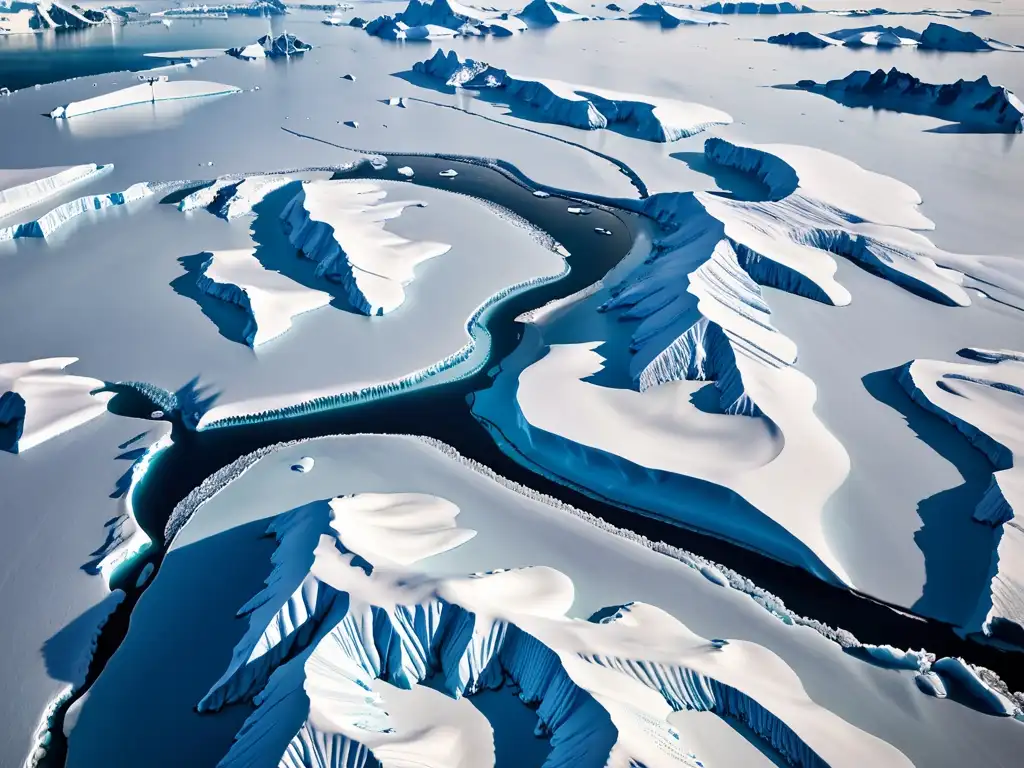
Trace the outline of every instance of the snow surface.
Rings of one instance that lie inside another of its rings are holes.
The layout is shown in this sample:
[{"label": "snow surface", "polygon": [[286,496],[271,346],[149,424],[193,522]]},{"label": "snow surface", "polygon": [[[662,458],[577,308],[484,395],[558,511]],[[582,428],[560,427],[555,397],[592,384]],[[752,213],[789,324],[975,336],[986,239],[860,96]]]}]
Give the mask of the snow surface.
[{"label": "snow surface", "polygon": [[483,62],[459,58],[455,51],[438,49],[432,58],[413,64],[414,71],[442,81],[445,85],[473,89],[493,89],[533,107],[548,121],[588,130],[616,128],[631,136],[657,142],[670,142],[699,133],[712,126],[730,124],[733,118],[723,112],[706,106],[664,98],[617,92],[545,79],[534,79],[510,74]]},{"label": "snow surface", "polygon": [[1006,133],[1021,133],[1024,129],[1024,105],[1008,88],[992,85],[985,75],[974,81],[959,80],[955,83],[936,85],[925,83],[911,75],[893,68],[887,71],[878,68],[874,73],[864,70],[858,70],[843,78],[820,84],[810,81],[801,81],[798,87],[826,96],[849,106],[865,106],[915,114],[926,115],[961,124],[965,129],[983,130]]},{"label": "snow surface", "polygon": [[212,252],[204,262],[198,282],[199,289],[208,294],[238,306],[246,315],[246,325],[242,333],[242,341],[255,348],[287,332],[296,316],[328,305],[333,297],[328,293],[309,289],[280,274],[264,267],[254,255],[253,248]]},{"label": "snow surface", "polygon": [[997,527],[996,548],[992,554],[990,591],[982,596],[975,615],[965,629],[996,635],[1003,633],[1012,638],[1024,631],[1024,535],[1015,521],[1016,510],[1024,509],[1024,405],[1024,354],[1007,351],[965,350],[963,355],[983,360],[983,364],[955,364],[929,360],[914,360],[902,370],[899,381],[914,401],[948,421],[988,458],[994,469],[990,484],[974,510],[973,517],[979,524]]},{"label": "snow surface", "polygon": [[77,362],[77,357],[43,359],[22,363],[8,362],[0,364],[0,426],[12,432],[13,444],[1,446],[15,453],[25,451],[104,414],[112,393],[91,393],[104,387],[104,382],[96,379],[64,373],[64,369]]},{"label": "snow surface", "polygon": [[[516,682],[521,701],[532,702],[549,742],[549,765],[604,765],[610,754],[654,766],[710,764],[694,746],[702,741],[727,750],[750,738],[780,762],[780,751],[800,765],[817,764],[815,755],[833,765],[955,765],[964,758],[991,765],[1009,757],[1021,738],[1014,724],[917,693],[913,673],[883,669],[846,654],[816,633],[783,624],[741,592],[713,585],[694,568],[599,529],[578,514],[525,495],[413,438],[351,435],[283,446],[227,469],[182,506],[181,527],[153,584],[140,600],[128,636],[92,690],[71,736],[69,765],[129,765],[130,754],[161,732],[175,734],[153,758],[154,767],[181,763],[236,765],[325,764],[372,749],[385,764],[400,757],[434,767],[457,765],[475,743],[467,729],[453,728],[448,715],[421,705],[417,729],[407,729],[373,679],[385,675],[392,686],[412,687],[434,668],[433,689],[473,701],[505,676]],[[406,567],[367,554],[384,536],[359,513],[377,509],[409,558],[437,552]],[[716,732],[671,715],[688,706],[748,722],[747,737],[727,728]],[[249,699],[264,683],[255,712],[236,707],[196,715],[193,708],[214,686],[208,703]],[[215,595],[202,588],[209,567],[229,556],[235,568]],[[113,700],[148,689],[150,706],[115,711]],[[316,457],[318,471],[300,478],[288,468],[302,456]],[[116,721],[123,735],[116,745],[101,735]],[[203,644],[189,638],[194,621],[204,627]],[[230,656],[232,673],[216,686]],[[977,728],[968,744],[961,738],[966,727]]]},{"label": "snow surface", "polygon": [[49,115],[56,119],[68,119],[87,114],[139,104],[214,96],[238,93],[242,90],[233,86],[210,82],[185,80],[179,81],[169,81],[164,77],[155,82],[136,85],[85,100],[71,103],[55,108]]},{"label": "snow surface", "polygon": [[880,25],[838,30],[829,33],[801,32],[791,32],[770,36],[766,41],[775,44],[807,48],[827,48],[832,46],[893,48],[907,46],[928,50],[970,52],[992,51],[1023,52],[1024,48],[981,37],[972,32],[960,30],[945,24],[934,22],[928,25],[922,33],[901,26],[895,27]]}]

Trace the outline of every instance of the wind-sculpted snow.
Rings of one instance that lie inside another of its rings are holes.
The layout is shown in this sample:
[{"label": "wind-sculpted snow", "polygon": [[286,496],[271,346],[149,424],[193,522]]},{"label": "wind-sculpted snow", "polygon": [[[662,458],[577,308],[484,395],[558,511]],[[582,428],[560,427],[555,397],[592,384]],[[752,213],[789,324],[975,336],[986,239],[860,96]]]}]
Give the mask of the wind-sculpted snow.
[{"label": "wind-sculpted snow", "polygon": [[242,333],[244,342],[254,348],[282,335],[290,329],[294,316],[326,306],[332,301],[329,293],[309,289],[276,272],[266,269],[255,256],[252,248],[246,249],[212,252],[204,262],[197,283],[200,290],[214,297],[236,305],[246,314],[246,324]]},{"label": "wind-sculpted snow", "polygon": [[152,81],[120,89],[109,93],[57,107],[49,115],[55,119],[69,119],[101,111],[141,104],[172,100],[199,98],[240,93],[241,89],[234,86],[202,81],[169,81],[167,76],[161,76]]},{"label": "wind-sculpted snow", "polygon": [[545,79],[532,79],[514,75],[483,62],[459,58],[455,51],[445,52],[439,48],[432,58],[414,64],[413,70],[442,81],[446,85],[474,89],[488,89],[505,94],[509,99],[530,105],[547,121],[589,130],[612,128],[634,137],[657,142],[670,142],[699,133],[712,126],[732,123],[732,118],[724,112],[702,105],[670,99],[610,91]]},{"label": "wind-sculpted snow", "polygon": [[911,75],[893,68],[887,72],[881,69],[874,71],[858,70],[844,78],[821,83],[806,79],[797,83],[797,87],[832,99],[844,105],[854,107],[869,107],[938,118],[960,125],[963,130],[985,132],[1020,133],[1024,130],[1024,104],[1006,87],[992,85],[986,75],[974,81],[958,80],[955,84],[928,84]]},{"label": "wind-sculpted snow", "polygon": [[134,184],[124,191],[105,194],[84,196],[59,205],[37,219],[0,228],[0,241],[27,238],[47,238],[58,229],[76,218],[92,211],[97,211],[138,201],[152,195],[154,191],[153,185],[144,182]]},{"label": "wind-sculpted snow", "polygon": [[974,510],[974,520],[995,528],[990,590],[983,598],[966,629],[1006,639],[1024,646],[1024,536],[1015,513],[1024,508],[1024,388],[1024,364],[1019,353],[981,350],[965,350],[966,355],[992,364],[954,364],[928,360],[914,360],[901,370],[899,382],[915,402],[949,422],[989,459],[994,469],[990,484]]},{"label": "wind-sculpted snow", "polygon": [[932,22],[921,33],[901,26],[894,27],[879,25],[849,29],[843,29],[828,33],[809,32],[805,31],[777,34],[767,38],[767,43],[807,48],[827,48],[835,46],[892,48],[905,47],[917,47],[923,50],[958,52],[977,52],[990,51],[1023,52],[1024,48],[979,36],[972,32],[957,29],[948,25]]},{"label": "wind-sculpted snow", "polygon": [[405,296],[404,286],[412,282],[416,265],[424,261],[447,253],[451,246],[441,243],[410,241],[384,229],[385,222],[400,215],[407,207],[424,207],[425,203],[415,201],[383,202],[388,192],[370,182],[313,181],[302,183],[301,189],[281,213],[281,220],[292,243],[305,257],[317,262],[316,275],[344,286],[353,309],[368,315],[382,315],[395,309],[403,303]]},{"label": "wind-sculpted snow", "polygon": [[[572,581],[555,569],[539,566],[454,578],[433,578],[408,568],[420,559],[460,545],[472,534],[453,525],[458,509],[441,499],[404,494],[367,494],[308,504],[278,517],[270,527],[279,542],[266,588],[241,610],[249,615],[249,630],[235,650],[231,666],[198,706],[204,710],[255,697],[256,707],[220,766],[294,765],[362,765],[369,751],[385,765],[400,755],[411,764],[436,767],[458,764],[465,746],[463,733],[402,733],[393,728],[378,696],[368,693],[375,678],[408,689],[433,674],[441,690],[455,698],[513,682],[523,703],[537,707],[537,733],[551,738],[546,766],[663,765],[697,767],[702,764],[667,718],[675,710],[694,709],[740,720],[795,766],[910,766],[903,754],[810,701],[794,671],[768,649],[743,641],[707,641],[655,606],[633,602],[599,623],[566,618],[576,593]],[[395,563],[391,541],[396,540],[405,565]],[[375,523],[383,515],[384,531]]]},{"label": "wind-sculpted snow", "polygon": [[55,196],[59,195],[76,185],[92,180],[112,170],[112,164],[102,165],[91,163],[76,166],[19,170],[0,170],[0,219],[11,216]]},{"label": "wind-sculpted snow", "polygon": [[25,451],[106,413],[106,404],[114,394],[93,392],[104,387],[104,382],[92,378],[65,374],[64,369],[76,362],[76,357],[42,359],[21,363],[9,362],[0,364],[0,448],[17,453]]}]

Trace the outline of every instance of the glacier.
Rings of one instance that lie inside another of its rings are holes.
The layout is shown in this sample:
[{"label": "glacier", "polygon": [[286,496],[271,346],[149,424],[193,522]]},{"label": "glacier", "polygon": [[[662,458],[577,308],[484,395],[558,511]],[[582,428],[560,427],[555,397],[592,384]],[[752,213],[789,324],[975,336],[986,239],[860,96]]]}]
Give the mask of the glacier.
[{"label": "glacier", "polygon": [[405,299],[404,287],[413,281],[415,267],[424,261],[447,253],[452,246],[443,243],[415,242],[388,232],[383,228],[386,221],[400,216],[407,207],[423,207],[427,204],[418,201],[382,202],[388,193],[372,183],[336,181],[302,182],[302,187],[281,213],[281,219],[293,246],[307,258],[317,262],[316,275],[343,286],[352,309],[367,315],[383,315],[398,308]]},{"label": "glacier", "polygon": [[905,47],[915,47],[925,50],[956,52],[985,52],[989,51],[1024,52],[1022,47],[979,36],[972,32],[960,30],[948,25],[932,22],[920,33],[902,26],[892,27],[882,25],[838,30],[827,33],[810,32],[806,31],[785,33],[770,36],[766,39],[767,43],[807,48],[827,48],[835,46],[892,48]]},{"label": "glacier", "polygon": [[0,219],[11,216],[55,196],[62,194],[74,186],[94,179],[103,174],[109,173],[114,167],[110,164],[102,165],[89,163],[74,166],[18,170],[0,170]]},{"label": "glacier", "polygon": [[276,272],[266,269],[255,256],[253,248],[211,252],[203,262],[197,284],[204,293],[238,306],[246,315],[246,324],[242,332],[243,342],[254,348],[280,336],[290,330],[294,316],[327,306],[333,298],[329,293],[309,289]]},{"label": "glacier", "polygon": [[63,373],[64,369],[77,362],[79,358],[64,357],[43,359],[19,363],[7,362],[0,365],[0,448],[16,453],[25,451],[106,413],[106,404],[114,395],[108,392],[93,393],[106,385],[97,379]]},{"label": "glacier", "polygon": [[61,204],[36,219],[0,228],[0,242],[24,238],[47,238],[57,230],[74,219],[91,211],[97,211],[127,204],[141,200],[154,195],[154,186],[146,182],[139,182],[122,191],[103,194],[84,196]]},{"label": "glacier", "polygon": [[912,75],[899,71],[894,67],[887,72],[881,69],[875,71],[857,70],[844,78],[821,83],[810,80],[801,80],[795,87],[828,97],[841,104],[853,107],[870,107],[937,118],[958,124],[962,130],[1010,133],[1021,133],[1024,129],[1024,104],[1006,87],[992,85],[987,77],[983,76],[974,81],[959,80],[955,83],[938,85],[925,83]]},{"label": "glacier", "polygon": [[638,94],[622,93],[544,79],[531,79],[514,75],[483,62],[459,58],[457,52],[438,49],[431,58],[414,64],[414,71],[439,80],[448,86],[503,92],[511,99],[533,106],[547,121],[589,130],[614,127],[633,137],[656,142],[670,142],[699,133],[713,126],[731,124],[732,118],[724,112],[698,104]]},{"label": "glacier", "polygon": [[[240,613],[249,616],[249,631],[235,649],[231,665],[198,706],[204,711],[255,696],[256,708],[219,766],[254,766],[280,759],[289,765],[363,764],[344,761],[368,751],[387,763],[392,750],[440,768],[450,756],[432,751],[446,743],[393,731],[379,699],[367,693],[377,677],[407,689],[435,673],[443,691],[456,698],[501,685],[507,679],[517,686],[520,700],[538,708],[537,734],[550,737],[551,750],[544,765],[656,764],[695,767],[702,765],[667,719],[671,712],[689,708],[740,720],[795,766],[911,765],[904,755],[811,702],[793,670],[767,649],[746,641],[709,642],[657,607],[630,602],[599,623],[565,617],[574,597],[573,581],[552,567],[536,566],[438,580],[409,569],[427,557],[461,546],[473,532],[455,526],[458,508],[443,499],[396,494],[357,494],[320,504],[302,506],[275,519],[269,531],[279,541],[266,587]],[[446,745],[458,754],[459,742]]]},{"label": "glacier", "polygon": [[[123,88],[95,97],[57,107],[49,115],[55,119],[68,119],[101,111],[141,104],[173,100],[207,97],[240,93],[241,89],[233,86],[210,82],[185,80],[171,81],[164,75],[140,84]],[[145,75],[140,75],[139,79],[146,80]]]},{"label": "glacier", "polygon": [[898,382],[917,404],[949,422],[975,447],[987,457],[994,469],[990,484],[972,513],[976,522],[995,528],[989,593],[982,596],[974,616],[964,629],[1000,639],[1024,647],[1024,536],[1016,519],[1016,511],[1024,508],[1024,472],[1018,459],[1024,455],[1024,364],[1018,352],[968,349],[961,352],[966,358],[985,361],[980,363],[948,363],[930,360],[914,360],[901,369]]}]

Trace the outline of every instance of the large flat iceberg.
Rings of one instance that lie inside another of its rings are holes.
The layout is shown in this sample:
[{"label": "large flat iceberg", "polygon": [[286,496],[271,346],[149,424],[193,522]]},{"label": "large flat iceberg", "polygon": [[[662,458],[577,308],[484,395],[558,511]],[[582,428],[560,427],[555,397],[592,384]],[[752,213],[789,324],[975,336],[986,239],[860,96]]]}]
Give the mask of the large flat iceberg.
[{"label": "large flat iceberg", "polygon": [[71,187],[93,179],[112,170],[112,165],[98,165],[94,163],[73,166],[32,169],[22,169],[0,170],[0,219],[6,218],[51,198],[62,194]]},{"label": "large flat iceberg", "polygon": [[729,124],[733,119],[722,111],[702,105],[665,98],[617,92],[545,79],[535,79],[514,75],[483,62],[459,58],[455,51],[445,52],[439,48],[432,58],[414,64],[413,70],[441,81],[446,85],[504,93],[509,98],[532,106],[548,121],[588,130],[612,128],[634,137],[657,142],[671,142],[700,132],[712,126]]},{"label": "large flat iceberg", "polygon": [[166,76],[160,76],[147,82],[121,89],[99,96],[57,107],[49,115],[56,119],[67,119],[96,112],[139,104],[182,99],[198,98],[239,93],[242,90],[234,86],[202,81],[169,81]]}]

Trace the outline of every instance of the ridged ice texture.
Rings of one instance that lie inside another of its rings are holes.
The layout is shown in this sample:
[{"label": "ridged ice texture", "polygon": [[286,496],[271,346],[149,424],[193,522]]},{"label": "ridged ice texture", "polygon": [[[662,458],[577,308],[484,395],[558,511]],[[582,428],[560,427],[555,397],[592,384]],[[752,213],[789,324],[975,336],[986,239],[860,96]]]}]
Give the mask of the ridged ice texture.
[{"label": "ridged ice texture", "polygon": [[140,200],[153,194],[151,186],[145,182],[134,184],[124,191],[98,195],[85,196],[59,205],[38,219],[16,225],[0,228],[0,241],[31,237],[36,238],[46,238],[58,229],[72,220],[91,211],[98,211],[109,207],[122,205]]},{"label": "ridged ice texture", "polygon": [[[113,164],[101,165],[90,163],[62,169],[48,169],[54,172],[35,180],[22,183],[0,190],[0,219],[14,214],[63,192],[72,186],[97,177],[113,169]],[[0,171],[0,180],[4,172]]]},{"label": "ridged ice texture", "polygon": [[410,241],[385,230],[385,222],[400,215],[407,207],[424,207],[425,203],[417,201],[382,202],[388,193],[376,184],[364,182],[330,181],[307,181],[281,212],[281,222],[293,245],[305,257],[317,262],[316,275],[342,286],[352,307],[365,315],[382,315],[397,308],[405,299],[404,287],[414,279],[414,268],[421,262],[447,253],[451,246],[443,243]]}]

